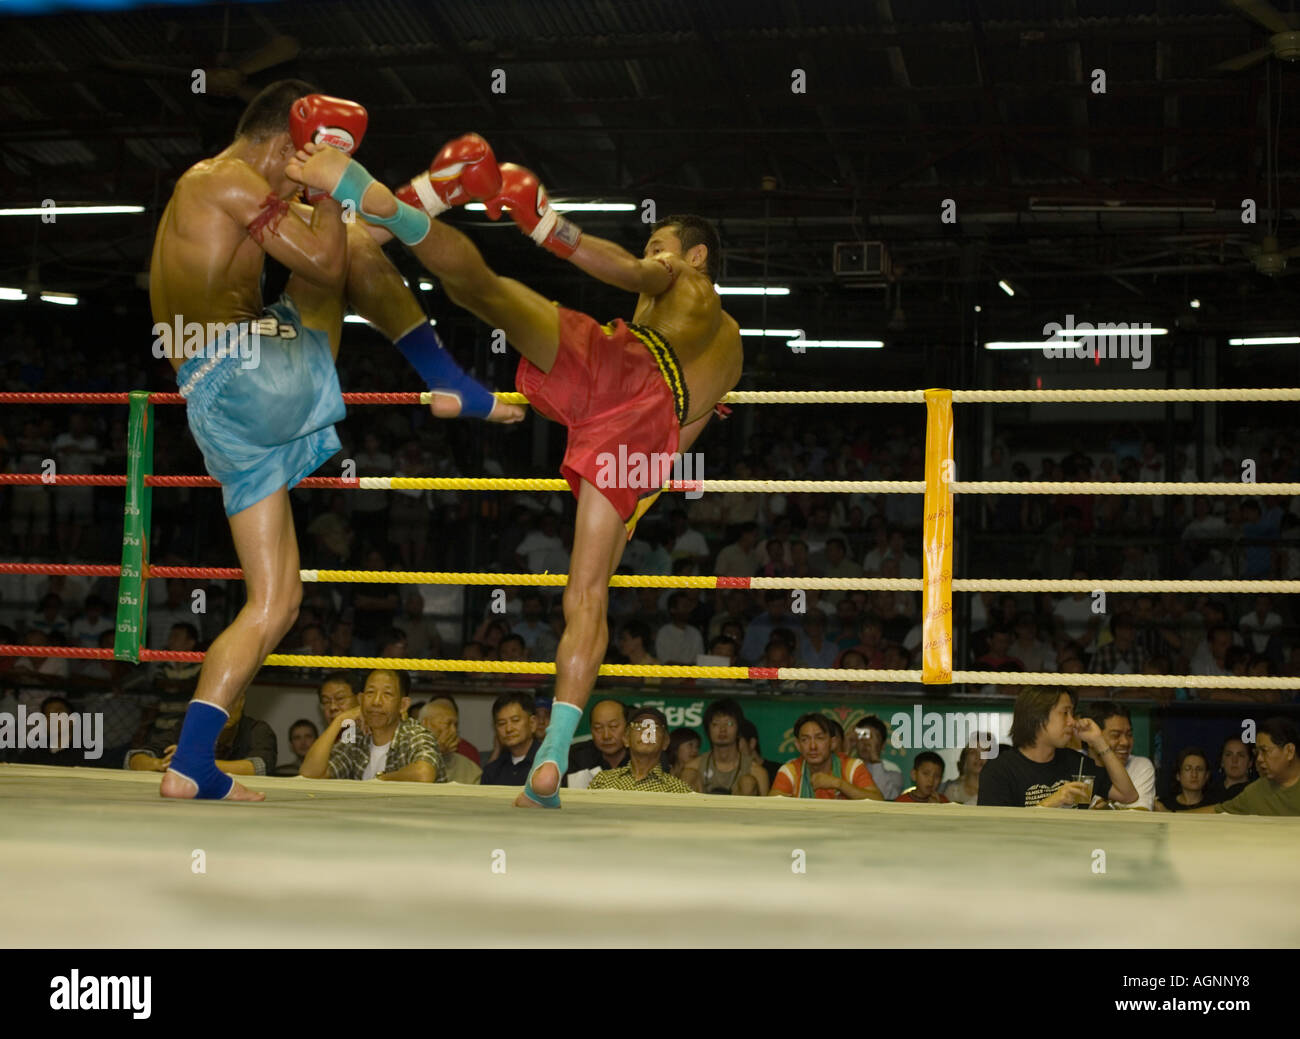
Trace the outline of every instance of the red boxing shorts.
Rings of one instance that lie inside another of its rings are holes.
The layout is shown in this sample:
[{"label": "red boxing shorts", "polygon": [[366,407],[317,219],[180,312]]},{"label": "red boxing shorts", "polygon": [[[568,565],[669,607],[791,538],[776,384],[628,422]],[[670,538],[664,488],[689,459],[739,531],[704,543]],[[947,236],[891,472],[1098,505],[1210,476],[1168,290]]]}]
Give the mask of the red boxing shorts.
[{"label": "red boxing shorts", "polygon": [[546,374],[526,359],[520,359],[515,386],[543,416],[568,427],[568,441],[560,470],[576,498],[584,478],[612,503],[631,535],[637,522],[670,479],[679,441],[679,429],[688,414],[688,393],[676,356],[669,344],[655,330],[618,320],[602,326],[589,316],[560,307],[559,349],[552,369]]}]

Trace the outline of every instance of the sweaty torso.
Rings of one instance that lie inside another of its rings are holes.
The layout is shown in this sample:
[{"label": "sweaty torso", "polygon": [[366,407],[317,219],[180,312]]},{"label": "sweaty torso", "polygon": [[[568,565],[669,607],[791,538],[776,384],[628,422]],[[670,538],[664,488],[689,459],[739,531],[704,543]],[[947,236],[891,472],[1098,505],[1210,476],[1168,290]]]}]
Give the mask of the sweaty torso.
[{"label": "sweaty torso", "polygon": [[738,323],[723,310],[710,278],[686,267],[680,267],[677,278],[666,291],[656,296],[640,295],[633,320],[656,330],[670,343],[680,363],[689,392],[691,411],[683,425],[709,413],[717,402],[738,383],[742,371],[743,356]]},{"label": "sweaty torso", "polygon": [[[262,310],[260,279],[265,255],[244,228],[222,209],[217,200],[228,165],[242,160],[218,157],[197,163],[181,176],[157,228],[150,266],[150,301],[154,321],[173,325],[179,317],[183,323],[233,322],[256,318]],[[179,370],[186,358],[171,357],[173,368]]]}]

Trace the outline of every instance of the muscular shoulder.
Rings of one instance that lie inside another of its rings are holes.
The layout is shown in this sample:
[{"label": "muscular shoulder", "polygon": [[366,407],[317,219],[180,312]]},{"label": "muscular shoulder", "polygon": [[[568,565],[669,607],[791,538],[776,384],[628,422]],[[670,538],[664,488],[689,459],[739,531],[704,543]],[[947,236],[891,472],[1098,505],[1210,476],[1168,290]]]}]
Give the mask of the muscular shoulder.
[{"label": "muscular shoulder", "polygon": [[240,159],[218,157],[200,162],[185,172],[177,183],[176,197],[186,204],[208,204],[227,209],[231,203],[251,203],[259,206],[270,190],[266,180],[250,166]]}]

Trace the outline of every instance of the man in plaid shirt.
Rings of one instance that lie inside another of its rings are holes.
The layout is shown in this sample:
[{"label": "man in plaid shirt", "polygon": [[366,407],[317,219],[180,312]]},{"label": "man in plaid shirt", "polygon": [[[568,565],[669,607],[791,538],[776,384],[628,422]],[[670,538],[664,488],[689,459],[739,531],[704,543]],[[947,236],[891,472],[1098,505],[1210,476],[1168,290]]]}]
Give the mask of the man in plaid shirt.
[{"label": "man in plaid shirt", "polygon": [[1147,653],[1136,639],[1136,630],[1131,617],[1124,615],[1115,615],[1111,622],[1112,641],[1104,645],[1094,654],[1090,669],[1092,673],[1107,674],[1140,674],[1148,659]]},{"label": "man in plaid shirt", "polygon": [[624,734],[624,741],[630,753],[629,764],[620,768],[601,770],[592,780],[589,789],[608,789],[671,793],[693,793],[692,788],[682,781],[663,771],[660,761],[669,739],[669,731],[666,716],[660,711],[651,707],[642,707],[633,711]]},{"label": "man in plaid shirt", "polygon": [[339,713],[304,758],[300,774],[309,778],[337,778],[359,780],[379,779],[387,781],[435,782],[444,764],[434,735],[416,720],[402,717],[410,704],[410,677],[407,671],[375,670],[368,674],[358,707]]}]

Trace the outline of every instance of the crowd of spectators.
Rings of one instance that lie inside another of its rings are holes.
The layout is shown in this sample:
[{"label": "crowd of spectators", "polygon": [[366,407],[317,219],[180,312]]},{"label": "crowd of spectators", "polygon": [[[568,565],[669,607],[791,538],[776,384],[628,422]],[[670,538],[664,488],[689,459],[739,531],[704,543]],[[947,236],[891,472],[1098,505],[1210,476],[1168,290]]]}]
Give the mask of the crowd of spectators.
[{"label": "crowd of spectators", "polygon": [[[915,755],[906,781],[897,765],[882,759],[890,727],[877,715],[862,716],[847,729],[823,713],[804,712],[790,726],[798,755],[784,762],[768,760],[762,751],[757,730],[734,698],[713,700],[703,718],[703,735],[688,727],[672,731],[659,708],[599,698],[590,708],[591,739],[575,743],[562,781],[565,787],[650,792],[1054,808],[1131,808],[1157,812],[1220,811],[1235,814],[1300,815],[1300,728],[1289,718],[1263,720],[1253,746],[1233,732],[1214,758],[1195,745],[1180,748],[1161,782],[1150,759],[1134,754],[1130,711],[1112,700],[1095,700],[1084,713],[1071,691],[1027,686],[1016,695],[1009,745],[997,747],[989,733],[974,733],[959,755],[956,775],[948,779],[944,758],[928,749]],[[449,695],[414,704],[408,672],[379,668],[363,676],[343,671],[328,674],[317,689],[323,729],[311,718],[298,719],[289,728],[293,762],[276,768],[276,737],[267,724],[246,714],[241,694],[217,743],[218,767],[232,775],[274,774],[318,779],[523,786],[549,723],[550,701],[522,690],[503,693],[492,704],[493,747],[480,751],[459,735],[459,704]],[[122,765],[132,770],[164,772],[175,749],[177,716],[154,709]],[[11,756],[21,764],[92,765],[85,753],[52,737],[46,745]],[[55,694],[40,703],[51,733],[59,732],[57,717],[72,712],[71,699]],[[116,753],[101,762],[113,768]]]},{"label": "crowd of spectators", "polygon": [[[1300,676],[1297,615],[1288,597],[1264,595],[1112,594],[958,594],[956,665],[993,672],[1026,671],[1114,675],[1113,697],[1289,701],[1291,691],[1130,689],[1126,674]],[[1223,494],[1191,498],[1142,495],[1002,495],[959,499],[958,565],[972,576],[1043,578],[1278,578],[1300,578],[1300,499]],[[920,667],[919,592],[612,589],[608,661],[905,670]],[[920,497],[854,494],[720,494],[665,499],[641,522],[619,569],[626,574],[804,577],[921,577]],[[294,491],[303,566],[389,571],[418,568],[555,574],[568,570],[573,504],[568,495]],[[296,625],[278,648],[284,653],[552,661],[565,626],[557,588],[465,589],[385,583],[308,585]],[[701,442],[709,478],[920,479],[921,440],[900,423],[864,408],[826,415],[772,406],[716,424]],[[1226,433],[1216,449],[1180,444],[1170,457],[1139,427],[1096,436],[1051,454],[1027,432],[1006,426],[976,474],[981,479],[1136,481],[1286,482],[1300,479],[1294,431]],[[531,422],[507,429],[434,420],[419,408],[355,408],[339,430],[357,475],[553,474],[564,437],[551,427],[545,464],[536,462]],[[133,665],[30,656],[0,658],[18,700],[34,708],[53,694],[105,709],[115,752],[142,751],[162,761],[168,745],[159,724],[177,722],[198,664]],[[117,488],[0,487],[0,516],[11,533],[9,558],[24,561],[113,561],[120,551],[121,491]],[[8,406],[0,411],[0,462],[10,472],[125,472],[125,410]],[[0,580],[0,642],[111,647],[116,579],[5,574]],[[89,359],[59,327],[31,330],[16,322],[4,336],[4,390],[174,390],[170,367],[149,357]],[[203,651],[238,609],[243,592],[236,583],[152,579],[147,646]],[[234,565],[217,491],[170,489],[155,493],[151,550],[155,563]],[[178,410],[159,406],[154,471],[200,473],[203,467]],[[383,351],[345,351],[340,364],[345,389],[393,389],[401,380]],[[757,691],[779,695],[897,693],[908,687],[770,679]],[[464,676],[465,684],[538,692],[540,676]],[[253,770],[277,767],[246,748]],[[984,693],[1014,695],[1015,687],[991,684]],[[296,678],[315,681],[319,672],[302,668]],[[698,682],[720,696],[722,682]],[[665,754],[680,754],[669,732]]]}]

